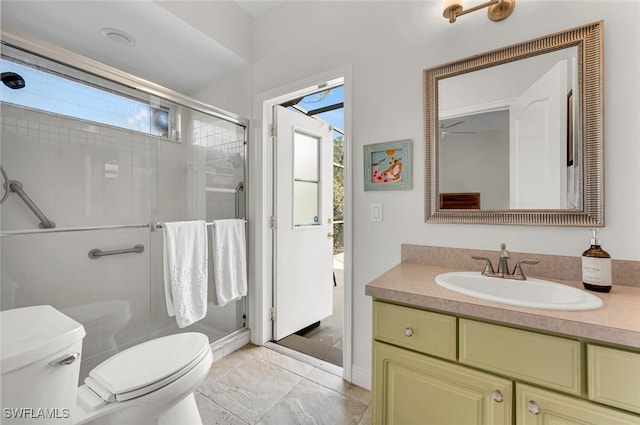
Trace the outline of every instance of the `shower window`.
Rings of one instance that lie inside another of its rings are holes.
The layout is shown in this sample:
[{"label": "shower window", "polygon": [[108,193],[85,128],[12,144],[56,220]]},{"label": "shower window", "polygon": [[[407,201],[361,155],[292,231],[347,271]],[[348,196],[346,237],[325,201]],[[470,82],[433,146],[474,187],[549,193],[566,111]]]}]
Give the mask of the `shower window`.
[{"label": "shower window", "polygon": [[[154,136],[169,137],[169,109],[165,107],[156,107],[143,102],[107,91],[44,71],[2,59],[0,65],[1,72],[10,71],[21,75],[26,82],[25,90],[2,90],[2,101],[21,106],[126,129],[140,132]],[[91,99],[92,108],[87,108],[87,99]]]}]

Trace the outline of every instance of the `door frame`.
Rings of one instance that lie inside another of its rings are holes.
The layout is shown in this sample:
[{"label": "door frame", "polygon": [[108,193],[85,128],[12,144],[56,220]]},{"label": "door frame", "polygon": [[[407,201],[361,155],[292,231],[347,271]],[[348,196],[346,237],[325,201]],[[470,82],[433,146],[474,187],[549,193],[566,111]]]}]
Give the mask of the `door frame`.
[{"label": "door frame", "polygon": [[352,163],[351,120],[352,88],[351,65],[346,65],[257,94],[254,106],[254,115],[256,119],[252,131],[253,140],[258,142],[250,144],[255,148],[249,169],[254,170],[249,179],[254,189],[252,203],[255,207],[254,232],[253,249],[255,261],[249,276],[254,283],[254,289],[250,307],[251,312],[249,324],[252,342],[257,345],[263,345],[272,340],[272,323],[269,316],[273,299],[273,256],[274,238],[269,223],[273,210],[274,195],[273,190],[273,142],[270,133],[270,125],[272,121],[272,107],[291,99],[309,94],[321,88],[344,85],[344,136],[345,140],[344,199],[345,204],[344,219],[344,297],[343,378],[351,383],[352,378],[352,333],[353,313],[352,250],[353,245],[352,234],[353,224]]}]

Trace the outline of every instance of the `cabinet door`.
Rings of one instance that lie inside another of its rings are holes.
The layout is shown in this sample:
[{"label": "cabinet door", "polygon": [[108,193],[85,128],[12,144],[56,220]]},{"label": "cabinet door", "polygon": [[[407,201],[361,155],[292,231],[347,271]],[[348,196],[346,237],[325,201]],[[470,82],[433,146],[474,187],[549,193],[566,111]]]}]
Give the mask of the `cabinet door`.
[{"label": "cabinet door", "polygon": [[625,413],[582,400],[521,384],[516,384],[516,425],[640,425],[640,416]]},{"label": "cabinet door", "polygon": [[507,380],[473,370],[380,342],[374,340],[373,349],[374,375],[373,380],[373,425],[423,425],[427,424],[484,425],[493,424],[508,425],[512,424],[512,382]]}]

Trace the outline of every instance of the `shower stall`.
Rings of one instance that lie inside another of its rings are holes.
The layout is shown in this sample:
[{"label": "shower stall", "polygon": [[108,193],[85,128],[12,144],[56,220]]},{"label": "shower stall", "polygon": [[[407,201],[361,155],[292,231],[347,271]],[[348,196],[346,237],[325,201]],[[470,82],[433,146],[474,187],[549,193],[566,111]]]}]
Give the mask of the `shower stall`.
[{"label": "shower stall", "polygon": [[55,61],[3,41],[0,66],[3,77],[1,92],[0,199],[0,309],[49,304],[83,324],[88,334],[83,343],[82,378],[92,367],[118,351],[152,338],[178,332],[193,331],[205,333],[212,342],[247,334],[246,297],[221,307],[209,301],[206,318],[180,330],[166,309],[163,283],[163,238],[159,223],[200,219],[211,221],[230,218],[247,218],[245,178],[246,166],[247,120],[126,74],[64,51]]}]

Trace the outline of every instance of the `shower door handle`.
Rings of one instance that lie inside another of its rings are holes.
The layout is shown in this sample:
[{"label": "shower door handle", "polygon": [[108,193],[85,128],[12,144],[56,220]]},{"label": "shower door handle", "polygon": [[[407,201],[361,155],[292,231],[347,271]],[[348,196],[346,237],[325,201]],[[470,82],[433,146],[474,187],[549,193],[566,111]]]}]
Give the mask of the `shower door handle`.
[{"label": "shower door handle", "polygon": [[244,189],[244,184],[243,182],[239,182],[236,187],[235,192],[235,218],[241,218],[240,215],[240,192],[245,190]]}]

